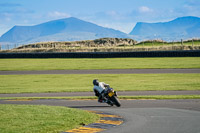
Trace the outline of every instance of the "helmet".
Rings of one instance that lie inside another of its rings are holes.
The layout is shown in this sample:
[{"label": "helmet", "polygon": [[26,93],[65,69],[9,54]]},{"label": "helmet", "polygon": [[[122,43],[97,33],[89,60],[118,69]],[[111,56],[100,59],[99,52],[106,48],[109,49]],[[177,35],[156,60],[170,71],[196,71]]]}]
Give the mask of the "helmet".
[{"label": "helmet", "polygon": [[99,83],[98,79],[94,79],[93,81],[93,85],[94,85],[98,86],[99,84]]}]

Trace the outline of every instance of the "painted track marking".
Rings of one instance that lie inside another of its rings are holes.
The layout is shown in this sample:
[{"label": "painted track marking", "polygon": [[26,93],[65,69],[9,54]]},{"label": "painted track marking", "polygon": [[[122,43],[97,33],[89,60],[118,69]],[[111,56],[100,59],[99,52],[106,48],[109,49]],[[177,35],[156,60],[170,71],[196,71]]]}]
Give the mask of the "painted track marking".
[{"label": "painted track marking", "polygon": [[119,125],[123,123],[123,121],[122,117],[115,115],[110,114],[97,111],[88,111],[90,112],[98,114],[100,116],[100,120],[95,123],[90,124],[79,128],[70,130],[63,132],[61,133],[95,133],[100,132],[105,130]]}]

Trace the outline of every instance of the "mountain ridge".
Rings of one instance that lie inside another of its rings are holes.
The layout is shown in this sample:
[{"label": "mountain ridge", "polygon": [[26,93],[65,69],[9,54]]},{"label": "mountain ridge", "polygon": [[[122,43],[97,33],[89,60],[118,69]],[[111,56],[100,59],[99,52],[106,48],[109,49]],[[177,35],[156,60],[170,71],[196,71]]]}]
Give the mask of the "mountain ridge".
[{"label": "mountain ridge", "polygon": [[7,32],[1,36],[0,40],[2,43],[2,41],[6,42],[7,41],[20,43],[23,42],[34,43],[40,41],[73,41],[91,39],[96,39],[104,37],[114,37],[127,38],[129,35],[120,31],[109,28],[107,28],[88,22],[72,17],[69,18],[61,19],[51,21],[36,25],[32,26],[15,26],[12,28]]},{"label": "mountain ridge", "polygon": [[5,33],[0,37],[0,42],[14,44],[12,43],[23,44],[53,41],[71,41],[92,40],[102,38],[130,38],[138,41],[147,40],[153,40],[158,39],[166,41],[171,41],[175,40],[175,41],[183,39],[200,38],[200,17],[187,16],[185,17],[180,17],[170,21],[166,22],[149,23],[145,22],[138,22],[133,29],[129,34],[110,28],[106,28],[93,23],[89,22],[73,17],[54,20],[31,26],[15,26]]},{"label": "mountain ridge", "polygon": [[170,21],[166,22],[150,23],[142,22],[138,22],[133,29],[129,34],[135,36],[135,37],[143,40],[148,39],[155,39],[170,40],[174,40],[187,39],[195,37],[200,37],[200,19],[199,17],[187,16],[185,17],[180,17]]}]

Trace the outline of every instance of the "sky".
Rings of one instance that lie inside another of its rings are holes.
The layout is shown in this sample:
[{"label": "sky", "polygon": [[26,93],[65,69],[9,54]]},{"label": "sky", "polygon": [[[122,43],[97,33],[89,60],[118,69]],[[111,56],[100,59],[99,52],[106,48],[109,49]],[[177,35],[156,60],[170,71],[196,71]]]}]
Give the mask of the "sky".
[{"label": "sky", "polygon": [[0,0],[0,36],[16,25],[21,26],[30,26],[35,25],[49,21],[63,18],[74,17],[97,24],[98,25],[119,30],[126,33],[130,33],[134,27],[137,22],[147,22],[149,23],[170,21],[178,17],[189,16],[193,16],[200,17],[200,0]]}]

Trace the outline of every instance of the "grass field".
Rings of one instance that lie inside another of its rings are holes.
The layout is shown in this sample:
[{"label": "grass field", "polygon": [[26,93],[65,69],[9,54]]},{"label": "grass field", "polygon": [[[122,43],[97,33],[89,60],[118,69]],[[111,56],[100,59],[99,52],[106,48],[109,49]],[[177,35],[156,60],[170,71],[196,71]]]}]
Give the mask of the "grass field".
[{"label": "grass field", "polygon": [[[167,46],[171,46],[169,45],[173,46],[171,45],[176,46],[181,46],[182,44],[181,42],[160,42],[153,40],[155,41],[146,41],[138,43],[137,46],[141,46],[141,45],[145,47],[148,46],[164,46],[162,45]],[[193,43],[192,40],[189,41],[183,41],[183,46],[184,45],[189,46],[195,45],[193,46],[199,46],[200,45],[200,41],[198,40],[193,40]]]},{"label": "grass field", "polygon": [[18,133],[26,133],[30,132],[41,133],[46,133],[48,132],[55,133],[68,130],[71,129],[82,126],[83,124],[87,124],[92,123],[98,120],[99,116],[95,114],[91,113],[81,110],[73,109],[65,107],[58,107],[39,105],[6,105],[0,104],[0,111],[1,115],[0,120],[0,132],[3,133],[9,133],[13,132]]},{"label": "grass field", "polygon": [[177,68],[200,68],[200,57],[186,57],[174,58],[170,57],[172,58],[114,58],[94,59],[0,59],[0,71],[27,70],[65,70],[69,69],[70,70],[75,69],[73,70],[88,69],[147,69],[156,69]]},{"label": "grass field", "polygon": [[[104,81],[109,84],[117,91],[131,91],[154,90],[200,90],[200,74],[89,74],[77,75],[71,74],[73,75],[0,75],[0,93],[29,93],[52,92],[75,92],[92,91],[92,80],[97,77],[100,81]],[[91,123],[99,119],[99,117],[95,115],[81,110],[77,110],[64,107],[38,106],[26,105],[0,105],[0,111],[1,115],[0,120],[0,132],[4,133],[13,132],[19,133],[24,132],[35,132],[40,133],[65,131],[86,124]],[[200,68],[200,57],[188,57],[184,58],[123,58],[101,59],[0,59],[0,71],[27,70],[64,70],[68,69],[70,70],[74,69],[78,70],[85,69],[140,69],[149,68],[147,69],[165,68]],[[200,95],[154,95],[152,96],[120,96],[120,99],[200,99]],[[33,97],[35,98],[27,97],[5,97],[0,99],[96,99],[96,97],[93,96],[89,97]]]},{"label": "grass field", "polygon": [[73,75],[0,75],[0,93],[28,93],[51,92],[75,92],[92,91],[93,86],[92,83],[93,79],[97,78],[101,81],[104,81],[109,84],[118,91],[128,91],[151,90],[200,90],[200,74],[101,74],[95,75],[97,74],[91,74],[77,75],[71,74]]}]

